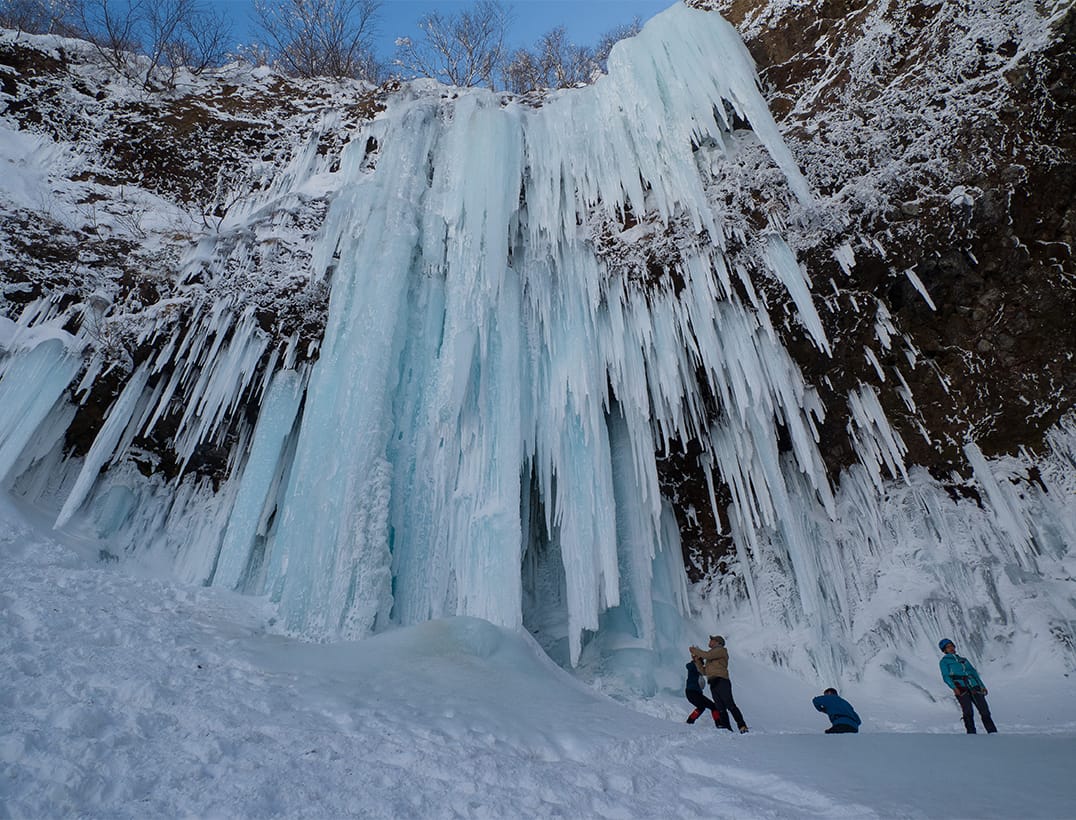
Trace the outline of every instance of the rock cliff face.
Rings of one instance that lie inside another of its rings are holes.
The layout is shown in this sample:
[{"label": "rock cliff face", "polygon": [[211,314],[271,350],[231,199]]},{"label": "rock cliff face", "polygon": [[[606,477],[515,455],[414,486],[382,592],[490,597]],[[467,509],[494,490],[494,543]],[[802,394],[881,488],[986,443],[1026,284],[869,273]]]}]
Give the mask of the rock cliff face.
[{"label": "rock cliff face", "polygon": [[[779,223],[809,274],[833,355],[817,352],[779,289],[762,290],[780,334],[825,404],[821,451],[833,482],[855,459],[856,412],[848,397],[865,386],[874,392],[902,440],[905,464],[925,466],[957,496],[972,495],[961,445],[971,437],[987,455],[1036,451],[1044,435],[1076,402],[1076,269],[1072,255],[1076,225],[1076,14],[1070,4],[990,1],[977,3],[695,0],[690,4],[719,11],[739,29],[756,61],[766,95],[795,157],[818,197],[815,205],[785,209],[782,185],[762,147],[745,144],[732,165],[719,171],[709,194],[756,229]],[[125,379],[177,326],[225,343],[236,330],[217,321],[222,303],[252,316],[268,339],[248,381],[258,385],[278,363],[316,359],[325,320],[327,287],[308,282],[312,247],[333,192],[332,173],[355,124],[374,115],[392,90],[291,81],[235,67],[160,89],[141,89],[101,68],[88,48],[72,41],[7,35],[0,39],[3,123],[20,141],[13,162],[52,151],[39,192],[6,198],[0,211],[2,314],[15,321],[29,304],[66,317],[70,328],[83,326],[109,373],[78,394],[65,445],[76,456],[87,452]],[[259,394],[253,389],[238,397],[213,437],[178,454],[175,442],[185,417],[181,393],[150,435],[134,443],[138,469],[171,478],[186,470],[213,484],[223,477]],[[677,509],[686,560],[695,579],[721,569],[730,547],[729,522],[717,520],[693,441],[663,462],[662,487]],[[657,286],[674,274],[675,226],[633,247],[633,274]],[[718,517],[728,501],[727,489],[716,487]]]},{"label": "rock cliff face", "polygon": [[[896,403],[889,402],[896,418],[903,415],[910,462],[945,468],[961,461],[954,447],[971,431],[989,456],[1034,446],[1072,403],[1075,373],[1071,360],[1076,336],[1072,247],[1076,228],[1076,58],[1076,13],[1059,11],[1050,24],[1031,24],[1030,4],[958,4],[792,3],[775,19],[763,4],[734,3],[723,10],[744,30],[790,143],[822,196],[846,198],[847,188],[871,189],[877,198],[848,213],[861,248],[851,276],[831,261],[811,259],[816,282],[832,278],[840,291],[864,290],[879,299],[928,364],[908,382],[930,437],[920,437]],[[829,309],[840,339],[848,339],[847,317],[858,311]],[[933,308],[902,274],[911,269],[926,286]],[[846,342],[844,349],[860,358],[855,344]],[[862,370],[842,361],[840,370]]]},{"label": "rock cliff face", "polygon": [[[987,455],[1035,453],[1048,429],[1072,408],[1076,395],[1076,266],[1073,259],[1076,202],[1076,15],[1071,4],[1055,4],[1042,15],[1031,2],[784,2],[691,2],[718,11],[737,26],[756,61],[763,87],[788,143],[830,217],[829,229],[801,231],[797,249],[809,272],[825,327],[833,343],[833,358],[821,356],[790,327],[785,340],[828,410],[821,434],[823,455],[834,478],[853,459],[845,397],[859,382],[876,387],[883,409],[906,446],[905,464],[926,466],[957,495],[970,492],[961,444],[972,437]],[[704,487],[678,460],[664,474],[670,491],[690,500],[700,516],[681,522],[697,569],[705,570],[724,553],[723,527],[708,514]]]}]

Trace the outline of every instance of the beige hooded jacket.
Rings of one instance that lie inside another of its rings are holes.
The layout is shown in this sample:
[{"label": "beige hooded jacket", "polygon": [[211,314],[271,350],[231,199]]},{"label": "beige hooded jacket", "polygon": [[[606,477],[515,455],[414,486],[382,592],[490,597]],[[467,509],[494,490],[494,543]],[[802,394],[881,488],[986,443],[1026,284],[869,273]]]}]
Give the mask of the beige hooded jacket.
[{"label": "beige hooded jacket", "polygon": [[717,646],[712,649],[700,651],[695,657],[697,665],[699,660],[704,661],[703,673],[708,679],[718,677],[729,679],[728,666],[729,658],[727,650],[724,646]]}]

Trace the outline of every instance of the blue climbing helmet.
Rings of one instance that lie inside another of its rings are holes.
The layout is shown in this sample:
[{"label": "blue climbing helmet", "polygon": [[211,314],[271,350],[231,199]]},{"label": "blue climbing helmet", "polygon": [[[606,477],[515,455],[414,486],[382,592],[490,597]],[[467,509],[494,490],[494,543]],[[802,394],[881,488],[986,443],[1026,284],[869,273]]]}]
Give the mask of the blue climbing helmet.
[{"label": "blue climbing helmet", "polygon": [[955,643],[951,639],[943,638],[938,642],[938,646],[940,650],[944,652],[946,646]]}]

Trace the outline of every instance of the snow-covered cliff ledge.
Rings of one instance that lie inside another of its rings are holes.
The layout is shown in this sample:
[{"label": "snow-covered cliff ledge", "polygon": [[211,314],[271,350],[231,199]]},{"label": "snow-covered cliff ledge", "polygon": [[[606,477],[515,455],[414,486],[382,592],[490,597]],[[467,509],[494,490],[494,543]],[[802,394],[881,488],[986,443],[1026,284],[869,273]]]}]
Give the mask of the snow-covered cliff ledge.
[{"label": "snow-covered cliff ledge", "polygon": [[[88,450],[74,458],[65,438],[74,412],[66,392],[107,376],[103,358],[75,356],[90,322],[65,344],[34,342],[72,318],[67,305],[48,298],[30,304],[5,332],[0,389],[0,463],[12,492],[53,510],[60,525],[101,539],[103,549],[165,564],[187,579],[271,596],[287,629],[309,637],[350,636],[457,612],[530,629],[556,659],[571,664],[589,652],[632,665],[642,688],[654,686],[649,668],[677,668],[687,624],[761,637],[778,661],[839,674],[879,655],[899,675],[904,651],[931,646],[936,630],[961,631],[979,646],[1004,647],[1017,632],[1038,633],[1040,646],[1064,645],[1074,616],[1065,596],[1038,595],[1072,574],[1071,429],[1059,429],[1041,484],[1013,489],[1009,464],[990,464],[968,443],[983,506],[953,499],[926,474],[903,466],[904,443],[891,429],[873,388],[858,384],[842,407],[824,407],[785,349],[769,312],[779,299],[821,356],[833,350],[813,305],[809,279],[781,235],[790,213],[807,219],[811,197],[756,88],[751,62],[733,30],[716,15],[676,5],[614,51],[608,75],[590,87],[551,96],[535,109],[493,94],[414,83],[353,139],[339,171],[330,175],[314,147],[297,155],[269,193],[299,199],[330,186],[335,197],[306,288],[330,287],[330,313],[316,364],[298,340],[277,350],[249,306],[211,304],[187,327],[161,315]],[[656,459],[687,444],[700,453],[713,507],[726,491],[732,504],[711,514],[728,520],[737,553],[726,573],[688,590],[671,498],[661,497]],[[760,229],[714,194],[730,155],[761,144],[779,193]],[[142,439],[151,430],[169,439],[182,466],[208,442],[225,448],[229,467],[221,485],[139,472]],[[816,429],[824,414],[846,414],[858,464],[837,480],[824,469]],[[259,210],[254,200],[225,217],[237,231]],[[668,250],[658,259],[634,251],[657,246]]]}]

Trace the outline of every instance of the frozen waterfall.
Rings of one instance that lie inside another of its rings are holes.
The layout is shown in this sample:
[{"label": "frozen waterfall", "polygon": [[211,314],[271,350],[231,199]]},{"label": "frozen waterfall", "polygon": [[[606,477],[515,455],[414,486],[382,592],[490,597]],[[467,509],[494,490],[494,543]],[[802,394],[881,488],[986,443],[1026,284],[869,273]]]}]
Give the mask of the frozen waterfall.
[{"label": "frozen waterfall", "polygon": [[[703,188],[692,145],[728,134],[727,110],[748,119],[801,196],[809,195],[756,89],[751,62],[734,31],[718,17],[679,7],[652,22],[638,39],[614,50],[607,78],[532,108],[480,90],[449,96],[424,86],[396,99],[355,145],[377,145],[376,153],[351,152],[322,247],[322,267],[332,266],[332,302],[325,343],[311,379],[265,583],[294,630],[317,635],[360,634],[386,624],[463,613],[513,627],[525,620],[521,572],[528,527],[540,520],[559,557],[571,660],[578,659],[584,631],[597,631],[602,613],[630,599],[636,635],[653,642],[652,565],[659,553],[679,551],[665,536],[654,454],[670,441],[695,439],[707,426],[697,381],[701,373],[735,412],[736,443],[762,451],[778,417],[795,430],[801,469],[817,477],[811,402],[797,372],[752,308],[740,304],[723,278],[722,229]],[[582,227],[599,215],[614,221],[630,210],[664,224],[683,219],[705,238],[682,259],[683,290],[645,289],[599,263]],[[787,248],[773,260],[798,301],[813,316],[802,272]]]},{"label": "frozen waterfall", "polygon": [[[100,358],[60,331],[71,315],[45,300],[28,305],[17,327],[0,326],[0,475],[10,492],[55,510],[57,525],[100,538],[111,549],[168,565],[189,580],[271,597],[287,630],[310,638],[357,637],[388,627],[461,613],[532,630],[555,658],[574,665],[590,644],[612,656],[624,648],[676,658],[700,623],[730,632],[780,628],[786,637],[773,656],[838,676],[892,646],[916,647],[959,624],[977,645],[1006,640],[1015,609],[1036,629],[1072,634],[1073,606],[1020,591],[1071,576],[1076,514],[1072,491],[1076,430],[1059,428],[1040,484],[1014,491],[1017,464],[991,464],[968,442],[982,502],[954,500],[925,472],[904,466],[904,448],[868,384],[848,395],[848,429],[860,462],[839,477],[828,477],[816,444],[824,407],[783,346],[748,274],[725,258],[731,222],[707,193],[703,144],[715,162],[735,147],[734,120],[747,121],[787,180],[788,195],[806,201],[811,196],[761,97],[747,50],[722,17],[677,4],[613,50],[607,74],[588,87],[551,94],[536,107],[500,94],[417,82],[403,88],[349,144],[311,278],[331,284],[329,319],[316,364],[296,363],[294,350],[269,350],[268,337],[242,305],[224,305],[185,328],[161,328],[153,354],[133,367],[89,450],[75,455],[62,441],[75,404],[105,368]],[[737,551],[730,575],[688,586],[673,508],[658,484],[658,458],[690,441],[699,445],[716,517],[728,519]],[[785,291],[806,333],[823,356],[831,347],[813,303],[808,275],[773,224],[758,236],[759,272]],[[646,229],[679,233],[674,279],[647,281],[599,254],[593,236],[602,227],[627,247]],[[180,418],[170,434],[180,472],[168,479],[135,468],[136,441],[171,409]],[[182,473],[200,444],[228,446],[228,479],[216,487]],[[977,614],[958,600],[969,585],[987,605]],[[727,511],[715,509],[719,482],[733,500]]]}]

